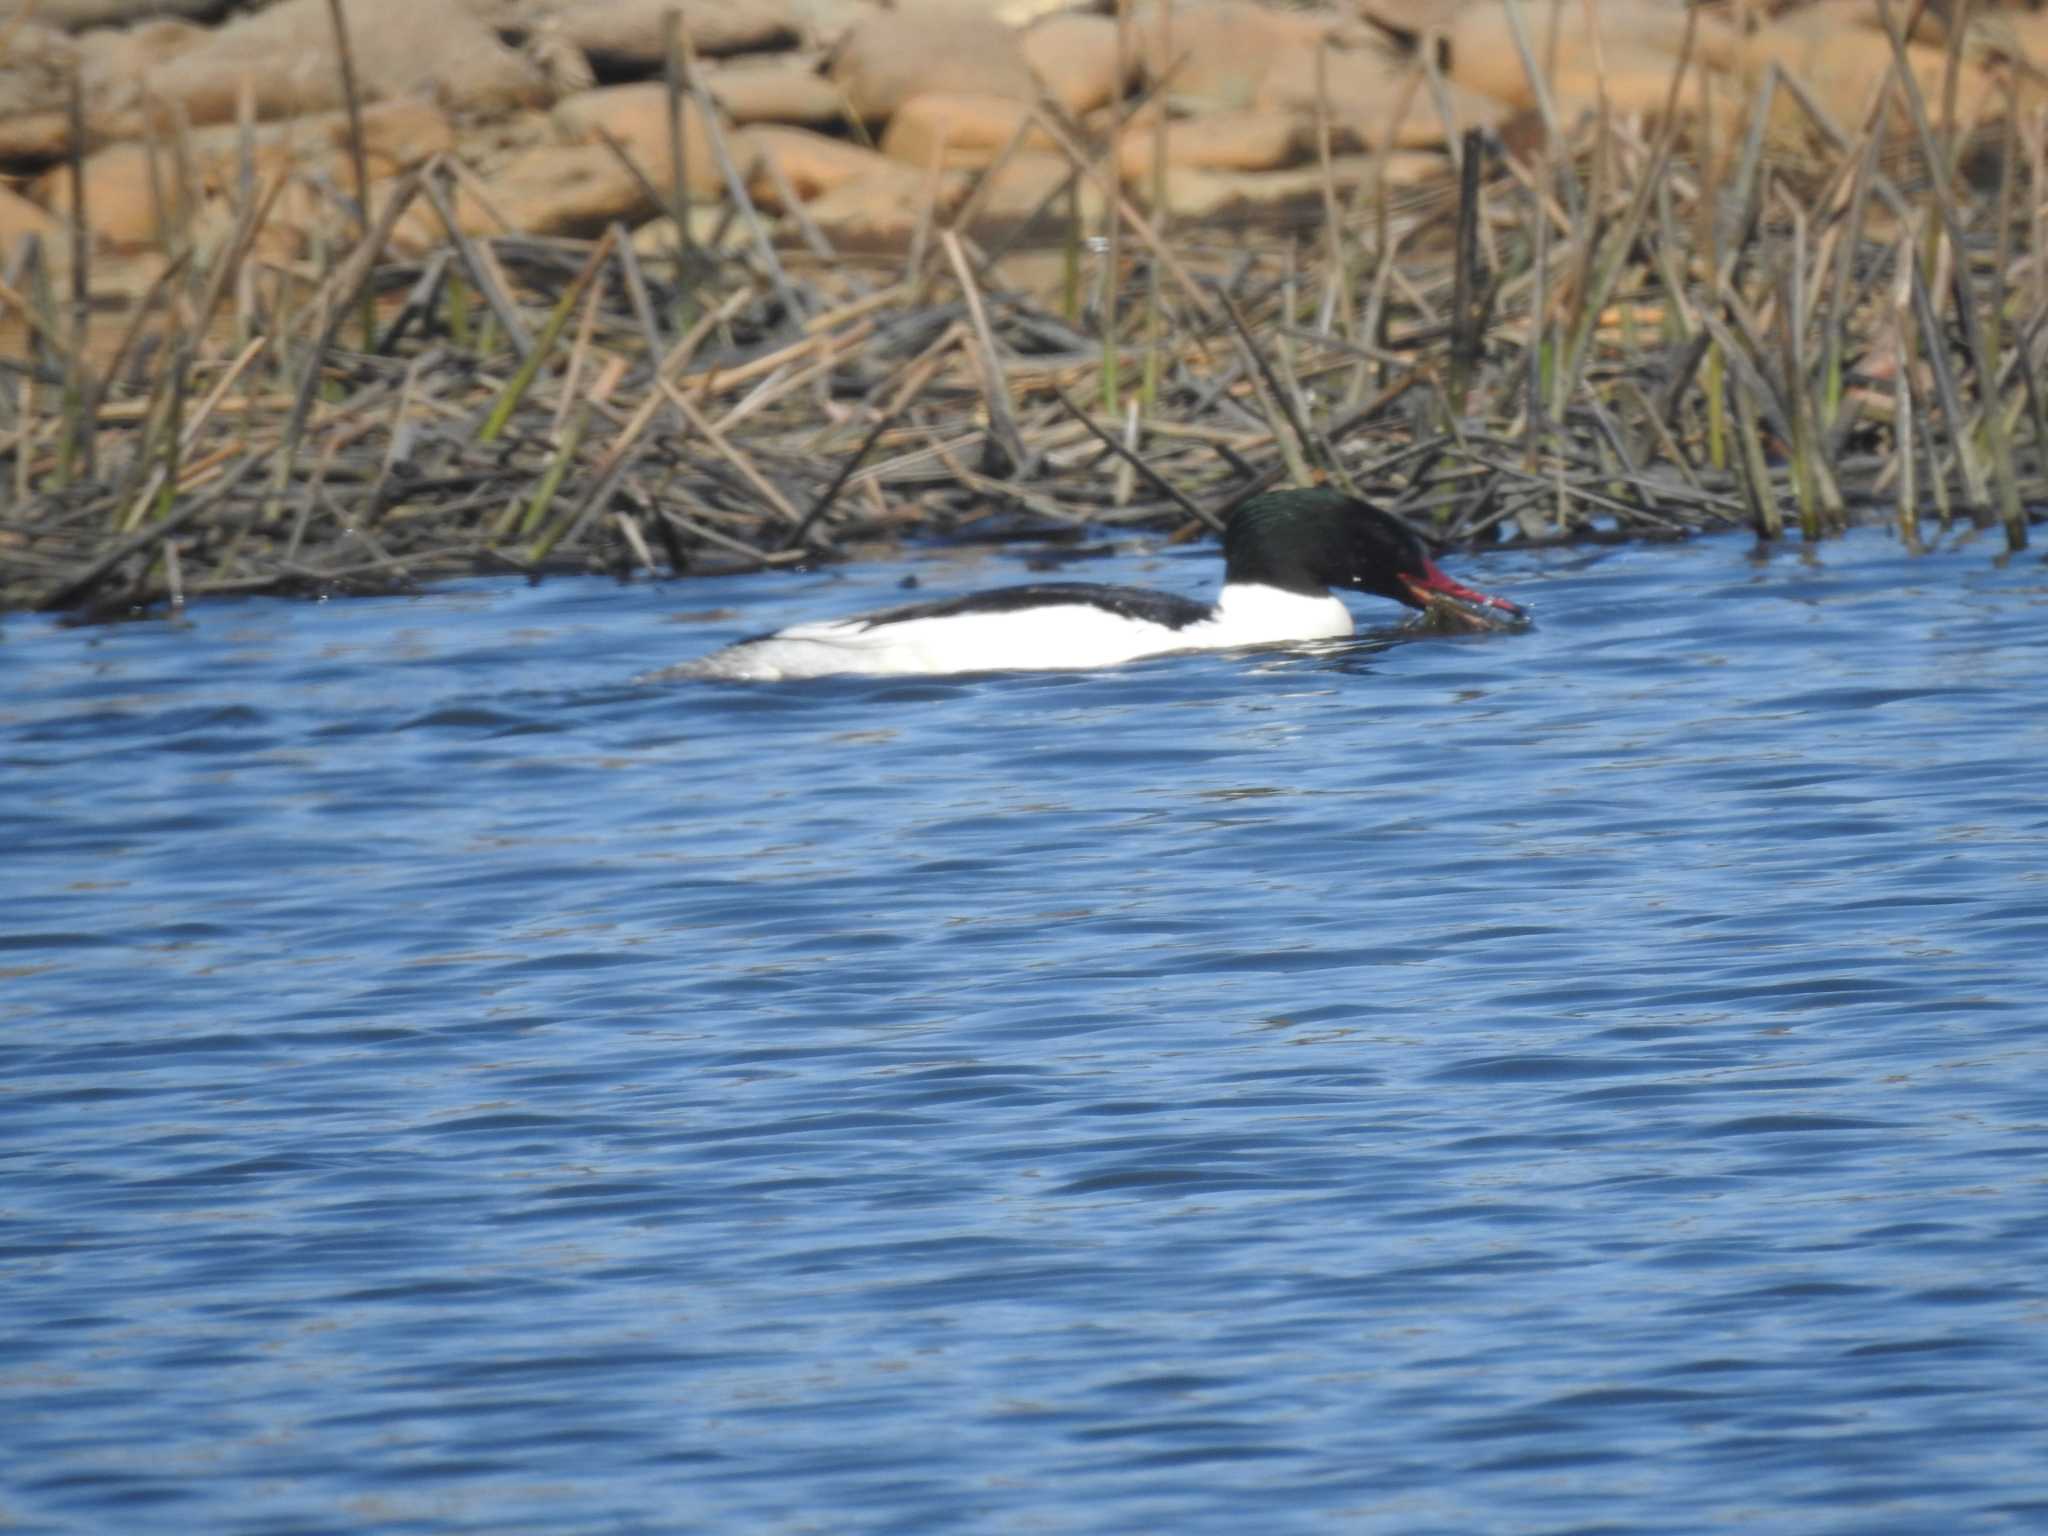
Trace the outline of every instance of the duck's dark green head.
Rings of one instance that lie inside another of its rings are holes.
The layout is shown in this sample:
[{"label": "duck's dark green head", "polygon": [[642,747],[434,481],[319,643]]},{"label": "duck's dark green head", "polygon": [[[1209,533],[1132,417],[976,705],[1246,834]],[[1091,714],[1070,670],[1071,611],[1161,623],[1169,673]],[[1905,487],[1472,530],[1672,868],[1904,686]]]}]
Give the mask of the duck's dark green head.
[{"label": "duck's dark green head", "polygon": [[1268,492],[1243,504],[1232,514],[1224,533],[1225,582],[1264,585],[1304,595],[1322,595],[1332,588],[1348,588],[1382,596],[1421,610],[1442,599],[1494,611],[1519,622],[1528,616],[1518,605],[1455,582],[1436,565],[1423,541],[1395,516],[1329,487]]}]

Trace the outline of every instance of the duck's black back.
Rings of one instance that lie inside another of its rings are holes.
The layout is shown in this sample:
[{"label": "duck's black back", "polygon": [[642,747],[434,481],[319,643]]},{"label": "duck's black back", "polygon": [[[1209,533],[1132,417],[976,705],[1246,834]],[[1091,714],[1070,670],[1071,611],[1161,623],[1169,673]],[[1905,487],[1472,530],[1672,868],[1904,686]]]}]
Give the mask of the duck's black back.
[{"label": "duck's black back", "polygon": [[1177,630],[1212,616],[1211,605],[1171,593],[1137,587],[1095,583],[1055,582],[1014,586],[902,606],[862,616],[861,621],[867,629],[904,622],[1077,605],[1094,607],[1134,621],[1154,623]]}]

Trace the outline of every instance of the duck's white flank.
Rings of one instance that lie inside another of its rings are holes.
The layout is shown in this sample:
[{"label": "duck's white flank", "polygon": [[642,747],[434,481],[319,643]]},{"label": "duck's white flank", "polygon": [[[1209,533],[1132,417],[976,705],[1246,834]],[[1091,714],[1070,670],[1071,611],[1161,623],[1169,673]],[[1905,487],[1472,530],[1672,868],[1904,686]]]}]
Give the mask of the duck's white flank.
[{"label": "duck's white flank", "polygon": [[696,676],[751,681],[777,681],[844,674],[921,675],[983,671],[1089,669],[1180,651],[1270,645],[1342,637],[1355,632],[1351,611],[1334,595],[1309,596],[1259,584],[1235,583],[1223,587],[1211,616],[1179,628],[1133,618],[1087,603],[1059,603],[1039,607],[872,624],[859,620],[802,624],[716,653],[689,668]]}]

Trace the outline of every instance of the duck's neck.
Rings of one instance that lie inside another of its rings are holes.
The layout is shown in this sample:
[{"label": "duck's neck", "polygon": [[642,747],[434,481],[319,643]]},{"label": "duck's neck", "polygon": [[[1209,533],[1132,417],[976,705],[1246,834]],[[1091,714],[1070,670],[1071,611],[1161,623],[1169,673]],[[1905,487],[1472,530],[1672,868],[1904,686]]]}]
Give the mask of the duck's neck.
[{"label": "duck's neck", "polygon": [[1253,581],[1227,581],[1219,594],[1211,617],[1204,622],[1205,643],[1223,646],[1256,644],[1343,637],[1354,633],[1353,617],[1345,604],[1327,591],[1314,596]]}]

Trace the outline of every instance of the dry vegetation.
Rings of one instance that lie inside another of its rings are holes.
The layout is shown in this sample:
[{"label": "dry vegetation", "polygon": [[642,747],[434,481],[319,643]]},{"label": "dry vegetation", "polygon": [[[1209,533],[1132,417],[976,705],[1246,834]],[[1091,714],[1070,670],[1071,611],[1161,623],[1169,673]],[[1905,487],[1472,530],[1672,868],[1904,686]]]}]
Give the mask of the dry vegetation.
[{"label": "dry vegetation", "polygon": [[[279,186],[246,178],[234,235],[207,250],[187,244],[144,302],[125,315],[93,314],[83,237],[62,284],[31,242],[0,284],[28,356],[0,363],[0,605],[112,616],[216,592],[384,590],[458,573],[571,569],[664,573],[838,558],[902,539],[1121,526],[1200,534],[1240,499],[1279,482],[1331,478],[1389,504],[1445,542],[1663,536],[1732,525],[1814,538],[1880,516],[1914,542],[1932,522],[1995,526],[2018,549],[2048,474],[2048,412],[2037,379],[2048,307],[2048,234],[2040,199],[2048,125],[2007,104],[1931,99],[1901,70],[1858,122],[1837,121],[1773,68],[1757,77],[1740,132],[1704,134],[1694,72],[1682,65],[1651,128],[1607,113],[1507,149],[1467,136],[1445,185],[1421,193],[1324,188],[1323,206],[1296,227],[1158,229],[1102,172],[1112,147],[1086,144],[1049,104],[1037,118],[1117,216],[1101,225],[1066,219],[1063,281],[1017,283],[1018,251],[962,238],[972,207],[921,228],[906,256],[842,260],[817,235],[777,250],[729,164],[737,239],[718,250],[690,242],[681,207],[672,250],[645,256],[618,229],[593,242],[467,237],[450,211],[460,167],[433,161],[321,262],[277,265],[250,256]],[[390,231],[411,203],[442,212],[449,243],[424,259],[391,255]]]}]

